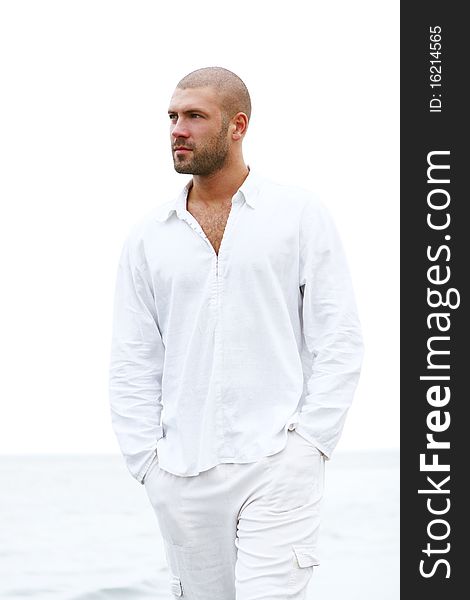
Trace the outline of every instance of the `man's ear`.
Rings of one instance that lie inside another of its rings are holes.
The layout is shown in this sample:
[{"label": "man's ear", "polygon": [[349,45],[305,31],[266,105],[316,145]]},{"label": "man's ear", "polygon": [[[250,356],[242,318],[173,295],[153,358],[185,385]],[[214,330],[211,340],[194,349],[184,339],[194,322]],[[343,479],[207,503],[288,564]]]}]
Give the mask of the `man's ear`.
[{"label": "man's ear", "polygon": [[232,137],[234,140],[238,140],[242,139],[246,132],[248,125],[248,118],[246,114],[241,111],[234,116],[232,124]]}]

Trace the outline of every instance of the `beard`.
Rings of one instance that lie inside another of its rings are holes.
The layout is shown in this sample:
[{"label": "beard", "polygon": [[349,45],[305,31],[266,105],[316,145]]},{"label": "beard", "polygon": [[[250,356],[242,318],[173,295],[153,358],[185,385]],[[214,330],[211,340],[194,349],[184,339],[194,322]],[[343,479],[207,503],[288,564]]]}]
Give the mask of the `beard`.
[{"label": "beard", "polygon": [[[228,123],[223,122],[221,129],[217,134],[198,149],[191,146],[192,153],[189,157],[184,155],[179,157],[173,152],[174,169],[181,174],[189,174],[203,176],[208,176],[220,170],[225,164],[227,160],[229,149],[229,144],[226,136]],[[185,139],[177,139],[172,143],[175,145],[185,146]]]}]

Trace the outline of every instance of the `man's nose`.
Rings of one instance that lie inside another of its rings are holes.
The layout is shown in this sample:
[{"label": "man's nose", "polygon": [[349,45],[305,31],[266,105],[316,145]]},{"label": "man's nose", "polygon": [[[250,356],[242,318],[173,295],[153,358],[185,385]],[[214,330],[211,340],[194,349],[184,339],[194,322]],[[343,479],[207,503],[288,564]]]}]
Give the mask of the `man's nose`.
[{"label": "man's nose", "polygon": [[181,119],[177,119],[174,123],[171,131],[171,135],[175,138],[179,138],[181,137],[185,138],[189,137],[189,133],[184,123]]}]

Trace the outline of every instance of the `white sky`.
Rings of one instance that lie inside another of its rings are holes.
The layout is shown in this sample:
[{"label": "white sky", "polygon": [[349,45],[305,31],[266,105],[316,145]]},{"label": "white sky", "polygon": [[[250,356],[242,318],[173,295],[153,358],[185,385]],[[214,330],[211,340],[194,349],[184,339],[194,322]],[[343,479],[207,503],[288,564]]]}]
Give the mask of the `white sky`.
[{"label": "white sky", "polygon": [[169,146],[167,106],[177,80],[195,68],[216,65],[232,69],[247,83],[254,111],[245,143],[245,161],[269,178],[301,185],[318,193],[333,214],[348,254],[367,351],[361,379],[338,449],[399,447],[399,2],[290,0],[286,2],[243,0],[233,3],[210,0],[169,2],[145,1],[9,1],[0,4],[0,153],[1,173],[0,255],[3,286],[0,298],[1,380],[0,453],[63,452],[119,452],[110,421],[107,387],[114,281],[121,245],[132,224],[156,205],[172,197],[189,177],[174,174]]}]

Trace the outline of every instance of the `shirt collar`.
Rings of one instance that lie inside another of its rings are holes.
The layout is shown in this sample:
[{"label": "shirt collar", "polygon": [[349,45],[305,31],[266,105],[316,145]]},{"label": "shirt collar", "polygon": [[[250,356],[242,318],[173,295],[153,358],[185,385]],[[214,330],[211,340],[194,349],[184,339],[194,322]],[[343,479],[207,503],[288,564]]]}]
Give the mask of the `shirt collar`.
[{"label": "shirt collar", "polygon": [[[192,184],[192,178],[185,185],[177,197],[171,201],[158,208],[155,217],[158,221],[163,222],[167,220],[172,213],[176,212],[177,216],[181,218],[187,210],[187,196]],[[247,204],[252,208],[256,208],[260,187],[260,177],[248,166],[250,172],[236,193],[241,192]]]}]

